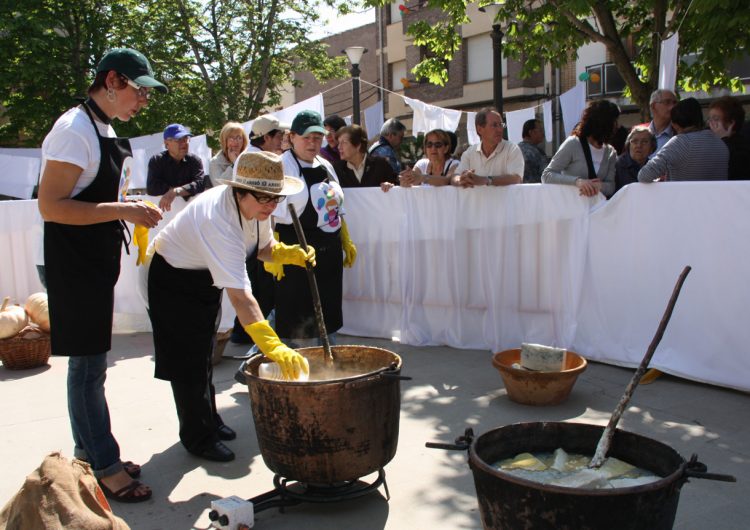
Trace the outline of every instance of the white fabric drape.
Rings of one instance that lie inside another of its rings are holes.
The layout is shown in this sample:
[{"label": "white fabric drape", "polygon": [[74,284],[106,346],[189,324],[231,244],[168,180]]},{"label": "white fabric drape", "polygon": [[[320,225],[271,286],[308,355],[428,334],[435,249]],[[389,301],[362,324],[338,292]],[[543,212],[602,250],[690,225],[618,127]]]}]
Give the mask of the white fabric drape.
[{"label": "white fabric drape", "polygon": [[0,154],[0,166],[2,169],[2,175],[0,178],[0,194],[22,199],[30,199],[33,195],[33,190],[38,182],[41,162],[40,158],[5,154]]},{"label": "white fabric drape", "polygon": [[746,212],[750,199],[750,182],[669,182],[630,185],[621,190],[602,208],[592,213],[586,277],[578,319],[578,331],[574,344],[589,358],[633,367],[639,364],[657,328],[678,276],[686,264],[692,267],[683,288],[666,332],[651,362],[651,366],[694,380],[750,390],[750,328],[747,324],[750,283],[746,279],[750,264],[750,215]]},{"label": "white fabric drape", "polygon": [[679,36],[677,31],[673,36],[661,42],[659,71],[658,88],[674,91],[676,83],[677,71],[677,66],[679,58],[678,52],[679,48]]},{"label": "white fabric drape", "polygon": [[368,107],[364,111],[365,127],[368,138],[374,138],[378,136],[384,122],[383,100],[379,100],[374,104]]},{"label": "white fabric drape", "polygon": [[552,141],[553,137],[553,129],[552,106],[552,100],[542,103],[543,113],[545,134],[545,138],[548,142]]},{"label": "white fabric drape", "polygon": [[514,111],[506,112],[506,125],[508,132],[508,140],[513,143],[517,144],[522,141],[522,134],[523,124],[528,120],[535,119],[535,107]]},{"label": "white fabric drape", "polygon": [[[320,93],[300,102],[280,110],[269,113],[277,118],[280,122],[284,123],[291,124],[295,116],[300,112],[304,110],[312,110],[318,112],[323,118],[325,116],[323,95]],[[251,120],[242,123],[243,128],[250,138],[252,135],[252,125],[255,120]]]},{"label": "white fabric drape", "polygon": [[453,110],[431,105],[415,99],[403,97],[405,103],[411,107],[413,111],[412,134],[416,136],[420,133],[425,133],[437,128],[447,131],[454,132],[458,127],[461,115],[461,111]]},{"label": "white fabric drape", "polygon": [[132,168],[131,181],[130,188],[146,188],[147,183],[148,163],[151,157],[165,149],[163,137],[163,132],[159,132],[130,139],[134,162]]},{"label": "white fabric drape", "polygon": [[585,108],[586,102],[586,92],[584,83],[577,83],[577,85],[559,96],[563,121],[565,136],[569,136],[576,125],[580,121],[582,113]]},{"label": "white fabric drape", "polygon": [[466,131],[467,129],[467,138],[469,145],[475,145],[479,143],[481,139],[479,137],[476,131],[475,124],[476,112],[467,112]]},{"label": "white fabric drape", "polygon": [[345,271],[345,333],[382,336],[399,336],[402,342],[419,345],[444,344],[459,347],[500,349],[526,341],[568,346],[575,335],[575,312],[582,275],[590,202],[564,186],[525,185],[490,189],[424,188],[394,189],[383,197],[379,190],[361,190],[348,194],[348,224],[353,240],[364,257],[352,271]]}]

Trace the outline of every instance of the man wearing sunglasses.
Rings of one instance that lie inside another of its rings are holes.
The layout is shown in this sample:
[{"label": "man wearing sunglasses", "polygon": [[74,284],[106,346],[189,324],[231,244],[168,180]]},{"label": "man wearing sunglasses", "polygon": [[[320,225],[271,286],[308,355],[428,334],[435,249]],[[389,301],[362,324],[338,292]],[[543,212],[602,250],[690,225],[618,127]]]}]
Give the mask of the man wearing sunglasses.
[{"label": "man wearing sunglasses", "polygon": [[178,196],[183,197],[186,201],[193,196],[204,191],[205,187],[203,164],[200,158],[188,152],[189,148],[189,140],[192,135],[189,129],[179,123],[167,125],[163,134],[165,150],[151,158],[148,165],[147,188],[148,195],[161,196],[159,207],[165,211],[169,211],[173,202]]}]

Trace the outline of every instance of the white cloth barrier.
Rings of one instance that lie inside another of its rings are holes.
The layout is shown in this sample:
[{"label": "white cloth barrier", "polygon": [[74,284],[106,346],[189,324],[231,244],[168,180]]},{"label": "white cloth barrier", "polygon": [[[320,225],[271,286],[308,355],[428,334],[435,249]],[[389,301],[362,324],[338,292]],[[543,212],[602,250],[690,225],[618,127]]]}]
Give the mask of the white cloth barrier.
[{"label": "white cloth barrier", "polygon": [[0,194],[16,198],[29,199],[33,196],[33,190],[38,181],[40,169],[40,159],[29,156],[19,156],[0,153],[0,166],[2,169],[0,176]]},{"label": "white cloth barrier", "polygon": [[[347,190],[347,223],[359,252],[355,267],[344,271],[344,334],[394,338],[410,344],[446,344],[461,348],[486,348],[495,351],[530,341],[569,346],[588,358],[625,366],[637,366],[649,344],[682,266],[693,265],[669,327],[651,365],[690,379],[750,391],[750,327],[744,322],[750,286],[741,276],[750,268],[750,254],[745,243],[750,237],[750,184],[741,182],[632,184],[588,214],[592,201],[580,197],[572,186],[528,185],[488,189],[425,188],[395,189],[383,194],[378,188]],[[0,271],[0,292],[21,301],[40,288],[33,265],[40,220],[35,201],[0,202],[0,246],[10,250]],[[122,273],[116,291],[116,330],[148,330],[148,321],[136,292],[135,255],[123,255]],[[234,315],[225,298],[222,327],[230,326]]]},{"label": "white cloth barrier", "polygon": [[578,318],[578,332],[573,346],[588,358],[626,366],[635,366],[639,364],[656,330],[680,272],[687,265],[693,267],[683,288],[666,332],[650,365],[689,379],[750,391],[750,326],[746,323],[750,302],[750,282],[744,279],[750,268],[750,211],[750,182],[669,182],[655,184],[633,184],[621,190],[602,208],[592,214],[586,276]]}]

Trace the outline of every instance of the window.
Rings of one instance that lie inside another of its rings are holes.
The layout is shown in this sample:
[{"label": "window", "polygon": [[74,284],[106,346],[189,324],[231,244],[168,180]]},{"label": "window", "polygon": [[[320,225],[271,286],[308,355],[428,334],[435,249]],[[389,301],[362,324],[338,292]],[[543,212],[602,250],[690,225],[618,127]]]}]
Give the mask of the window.
[{"label": "window", "polygon": [[403,5],[405,0],[397,0],[389,5],[389,14],[390,16],[389,23],[392,24],[399,22],[402,20],[401,12],[398,6]]},{"label": "window", "polygon": [[400,91],[404,89],[403,82],[402,84],[401,79],[407,77],[407,72],[406,61],[400,61],[390,64],[391,72],[391,91]]},{"label": "window", "polygon": [[[488,33],[472,37],[466,39],[467,61],[466,83],[471,83],[493,79],[493,45],[491,35]],[[503,76],[507,76],[507,60],[503,56],[502,63]]]},{"label": "window", "polygon": [[587,98],[603,96],[621,95],[626,85],[614,63],[604,63],[600,64],[586,66],[586,72],[588,76],[586,83]]}]

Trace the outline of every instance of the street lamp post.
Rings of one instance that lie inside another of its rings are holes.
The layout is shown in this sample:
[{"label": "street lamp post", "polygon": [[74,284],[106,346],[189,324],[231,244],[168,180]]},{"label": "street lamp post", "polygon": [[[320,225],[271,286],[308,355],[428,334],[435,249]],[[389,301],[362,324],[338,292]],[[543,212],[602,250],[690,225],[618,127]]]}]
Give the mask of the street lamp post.
[{"label": "street lamp post", "polygon": [[367,49],[361,46],[351,46],[341,51],[347,54],[347,56],[351,64],[352,87],[353,101],[353,108],[352,123],[359,125],[360,123],[360,72],[359,65],[363,54],[367,52]]},{"label": "street lamp post", "polygon": [[503,113],[503,92],[502,69],[502,40],[504,36],[500,23],[496,20],[500,8],[500,4],[490,4],[478,9],[481,11],[487,13],[491,20],[492,26],[492,31],[491,35],[493,43],[493,102],[496,109],[502,117]]}]

